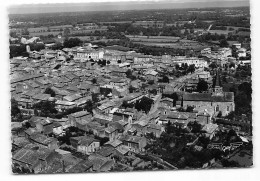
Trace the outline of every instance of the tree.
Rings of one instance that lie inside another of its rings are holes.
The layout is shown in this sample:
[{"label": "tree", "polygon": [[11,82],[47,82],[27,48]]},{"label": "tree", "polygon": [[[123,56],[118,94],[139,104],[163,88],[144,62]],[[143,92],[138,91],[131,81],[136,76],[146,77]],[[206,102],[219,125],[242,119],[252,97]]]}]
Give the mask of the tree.
[{"label": "tree", "polygon": [[236,85],[232,85],[229,89],[229,91],[234,93],[235,96],[237,91],[237,90],[235,86]]},{"label": "tree", "polygon": [[129,87],[129,93],[133,93],[136,89],[137,88],[134,88],[131,84]]},{"label": "tree", "polygon": [[64,31],[64,36],[67,37],[69,36],[70,32],[69,28],[65,28]]},{"label": "tree", "polygon": [[169,78],[167,76],[163,76],[163,77],[160,81],[160,82],[169,83]]},{"label": "tree", "polygon": [[154,84],[154,80],[150,80],[149,79],[148,84],[153,85]]},{"label": "tree", "polygon": [[132,72],[129,68],[126,72],[127,79],[128,78],[132,76]]},{"label": "tree", "polygon": [[147,97],[142,97],[142,99],[136,102],[135,107],[137,110],[141,110],[147,113],[149,112],[154,101],[151,99]]},{"label": "tree", "polygon": [[222,116],[222,112],[220,110],[217,116],[219,118],[223,117]]},{"label": "tree", "polygon": [[201,81],[200,79],[197,85],[197,91],[200,92],[207,91],[208,89],[208,83],[205,81],[201,79]]},{"label": "tree", "polygon": [[92,113],[93,107],[94,106],[92,101],[90,100],[89,99],[86,103],[85,107],[84,105],[84,110],[85,108],[88,112]]},{"label": "tree", "polygon": [[230,63],[229,68],[233,68],[231,67],[235,68],[235,63],[231,62],[233,63]]},{"label": "tree", "polygon": [[97,93],[92,93],[92,101],[95,103],[99,102],[99,94]]},{"label": "tree", "polygon": [[228,119],[233,120],[235,117],[235,113],[236,112],[232,111],[225,117]]},{"label": "tree", "polygon": [[54,113],[55,115],[58,111],[55,108],[55,102],[51,101],[41,101],[39,102],[35,104],[34,104],[33,108],[38,111],[39,116],[48,117],[54,117]]},{"label": "tree", "polygon": [[125,101],[123,101],[121,106],[124,108],[129,108],[127,107],[132,108],[136,105],[133,103],[127,103],[127,101],[123,100]]},{"label": "tree", "polygon": [[78,38],[68,38],[70,39],[66,38],[64,41],[64,47],[67,48],[71,48],[77,46],[78,46],[83,42]]},{"label": "tree", "polygon": [[44,93],[46,94],[50,94],[52,96],[50,97],[55,97],[56,93],[55,95],[55,91],[54,91],[50,88],[49,87],[47,88],[46,89]]},{"label": "tree", "polygon": [[184,70],[187,70],[188,68],[188,64],[186,62],[184,65]]},{"label": "tree", "polygon": [[189,64],[188,71],[188,72],[192,73],[195,72],[195,64],[191,64],[190,66]]},{"label": "tree", "polygon": [[200,133],[202,129],[202,125],[200,124],[196,121],[192,122],[189,122],[187,126],[190,128],[192,133]]},{"label": "tree", "polygon": [[251,99],[252,91],[252,87],[251,83],[245,82],[243,83],[238,86],[238,90],[241,92],[243,92],[247,95],[248,99],[252,100]]},{"label": "tree", "polygon": [[155,89],[151,89],[153,90],[149,90],[149,93],[156,95],[157,94],[157,90]]},{"label": "tree", "polygon": [[186,112],[193,112],[194,107],[190,106],[187,106]]},{"label": "tree", "polygon": [[213,62],[208,66],[212,69],[214,69],[218,67],[216,63]]},{"label": "tree", "polygon": [[92,84],[96,84],[97,83],[97,79],[95,78],[92,79]]},{"label": "tree", "polygon": [[229,47],[229,45],[226,39],[222,39],[221,41],[220,39],[220,47]]},{"label": "tree", "polygon": [[42,43],[33,43],[35,44],[30,44],[30,50],[33,51],[39,51],[43,49],[45,49],[45,45]]}]

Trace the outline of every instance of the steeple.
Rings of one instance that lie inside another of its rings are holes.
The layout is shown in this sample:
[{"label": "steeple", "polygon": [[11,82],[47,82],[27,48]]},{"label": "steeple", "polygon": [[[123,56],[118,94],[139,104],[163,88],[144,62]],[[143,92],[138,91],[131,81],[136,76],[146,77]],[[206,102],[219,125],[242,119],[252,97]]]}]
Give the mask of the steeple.
[{"label": "steeple", "polygon": [[221,81],[219,73],[219,71],[217,68],[216,74],[215,83],[215,87],[221,87]]},{"label": "steeple", "polygon": [[223,91],[220,77],[219,70],[220,69],[217,69],[215,77],[213,84],[213,93],[216,95],[222,95],[223,93]]}]

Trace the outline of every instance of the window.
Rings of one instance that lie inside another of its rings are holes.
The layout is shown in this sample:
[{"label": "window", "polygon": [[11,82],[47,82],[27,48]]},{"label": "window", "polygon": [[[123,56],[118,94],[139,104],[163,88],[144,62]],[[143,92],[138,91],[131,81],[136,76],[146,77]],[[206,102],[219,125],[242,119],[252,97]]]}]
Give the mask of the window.
[{"label": "window", "polygon": [[217,104],[216,111],[217,113],[219,110],[219,106]]},{"label": "window", "polygon": [[227,111],[231,110],[230,109],[229,105],[228,107],[227,105]]}]

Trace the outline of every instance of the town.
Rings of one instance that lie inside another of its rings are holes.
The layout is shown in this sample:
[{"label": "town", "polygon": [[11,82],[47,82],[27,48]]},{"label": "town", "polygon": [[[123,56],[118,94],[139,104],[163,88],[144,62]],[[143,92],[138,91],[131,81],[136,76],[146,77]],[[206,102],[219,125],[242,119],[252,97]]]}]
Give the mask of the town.
[{"label": "town", "polygon": [[253,148],[252,143],[251,73],[250,20],[249,7],[221,8],[126,11],[77,13],[62,13],[56,17],[55,13],[32,15],[9,15],[10,41],[10,69],[12,156],[12,173],[24,174],[106,172],[152,170],[173,170],[198,168],[203,169],[233,167],[252,167]]}]

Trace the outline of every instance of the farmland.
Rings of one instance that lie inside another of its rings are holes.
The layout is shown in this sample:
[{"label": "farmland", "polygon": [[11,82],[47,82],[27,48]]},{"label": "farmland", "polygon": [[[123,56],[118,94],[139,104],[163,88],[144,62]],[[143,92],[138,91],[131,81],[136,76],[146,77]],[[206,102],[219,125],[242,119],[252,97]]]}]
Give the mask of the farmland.
[{"label": "farmland", "polygon": [[151,37],[143,36],[133,36],[127,35],[127,36],[133,43],[140,44],[148,46],[166,47],[171,48],[178,48],[183,49],[192,48],[196,48],[200,47],[205,46],[205,45],[196,41],[184,39],[179,38],[181,37],[165,36],[149,36]]}]

